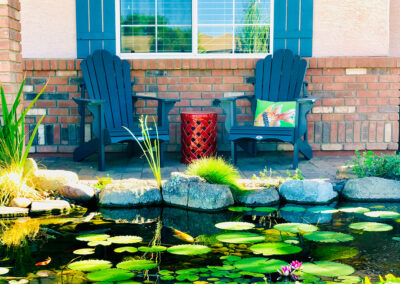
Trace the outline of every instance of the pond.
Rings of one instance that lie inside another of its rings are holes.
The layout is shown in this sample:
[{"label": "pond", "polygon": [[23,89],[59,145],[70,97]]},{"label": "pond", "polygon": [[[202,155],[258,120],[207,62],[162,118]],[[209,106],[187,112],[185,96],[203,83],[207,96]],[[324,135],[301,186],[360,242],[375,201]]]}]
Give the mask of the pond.
[{"label": "pond", "polygon": [[265,283],[294,280],[280,276],[277,269],[293,261],[303,261],[302,272],[296,272],[298,279],[304,282],[333,281],[345,283],[358,283],[361,277],[369,276],[375,282],[379,275],[400,274],[400,214],[400,204],[379,204],[341,203],[334,207],[286,205],[280,208],[268,207],[254,208],[234,207],[222,212],[214,213],[197,212],[168,207],[162,207],[134,209],[101,209],[92,211],[82,208],[67,215],[1,220],[1,237],[0,268],[4,283],[28,283],[25,279],[33,283],[86,283],[91,282],[114,283]]}]

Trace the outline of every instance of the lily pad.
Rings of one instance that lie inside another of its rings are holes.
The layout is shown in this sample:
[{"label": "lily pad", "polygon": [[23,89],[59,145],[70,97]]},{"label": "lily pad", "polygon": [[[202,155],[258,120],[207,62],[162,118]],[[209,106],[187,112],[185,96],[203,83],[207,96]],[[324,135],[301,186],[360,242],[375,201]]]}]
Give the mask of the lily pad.
[{"label": "lily pad", "polygon": [[308,240],[313,241],[327,243],[335,243],[352,241],[354,238],[353,236],[346,234],[337,232],[323,231],[314,231],[316,232],[309,233],[304,235],[304,238]]},{"label": "lily pad", "polygon": [[370,209],[369,208],[361,207],[344,207],[337,209],[341,212],[348,213],[365,213],[370,211]]},{"label": "lily pad", "polygon": [[248,207],[229,207],[228,209],[229,211],[238,212],[247,212],[252,211],[252,208]]},{"label": "lily pad", "polygon": [[283,266],[288,265],[285,261],[260,257],[255,257],[251,258],[246,258],[238,261],[234,263],[234,266],[238,269],[244,271],[246,271],[258,273],[273,273]]},{"label": "lily pad", "polygon": [[114,268],[112,269],[106,269],[94,272],[88,274],[87,277],[90,281],[108,281],[112,282],[117,281],[122,281],[130,279],[135,276],[135,273],[131,272],[128,271],[123,269]]},{"label": "lily pad", "polygon": [[9,271],[9,269],[4,267],[0,267],[0,275],[3,275],[8,273]]},{"label": "lily pad", "polygon": [[110,246],[111,244],[111,242],[107,240],[103,241],[94,241],[88,242],[88,246],[94,247],[97,246],[101,245],[104,246]]},{"label": "lily pad", "polygon": [[274,229],[284,232],[295,233],[308,233],[313,232],[318,230],[318,227],[315,226],[310,224],[294,223],[284,223],[282,224],[278,224],[274,226]]},{"label": "lily pad", "polygon": [[312,251],[311,255],[315,258],[319,260],[328,261],[334,261],[334,260],[350,258],[355,256],[359,253],[358,249],[352,247],[336,245],[330,245],[328,246],[318,247]]},{"label": "lily pad", "polygon": [[220,222],[222,223],[218,223],[214,226],[220,229],[227,230],[232,230],[237,231],[253,229],[255,226],[254,224],[246,222]]},{"label": "lily pad", "polygon": [[190,274],[181,274],[176,277],[176,280],[181,281],[187,281],[185,280],[192,282],[197,281],[200,277],[196,275]]},{"label": "lily pad", "polygon": [[297,206],[285,206],[279,209],[282,211],[289,212],[303,212],[307,210],[303,207]]},{"label": "lily pad", "polygon": [[295,244],[293,245],[299,244],[299,240],[295,239],[287,239],[289,240],[285,240],[284,243],[291,244]]},{"label": "lily pad", "polygon": [[165,251],[167,248],[164,246],[158,246],[146,247],[143,246],[138,248],[138,250],[141,252],[147,252],[152,253]]},{"label": "lily pad", "polygon": [[121,262],[116,265],[117,268],[133,271],[134,270],[138,270],[136,271],[143,270],[147,270],[152,269],[158,266],[157,263],[154,262],[150,260],[141,259],[137,260],[136,259],[134,260],[130,260]]},{"label": "lily pad", "polygon": [[357,223],[353,223],[348,226],[352,229],[370,232],[374,232],[389,231],[393,229],[394,228],[390,225],[382,223],[372,222],[359,222]]},{"label": "lily pad", "polygon": [[392,239],[395,241],[400,241],[400,237],[393,237]]},{"label": "lily pad", "polygon": [[139,250],[135,247],[130,246],[127,246],[123,247],[119,247],[114,249],[114,252],[119,253],[125,253],[123,252],[131,253],[135,253]]},{"label": "lily pad", "polygon": [[75,238],[80,241],[93,242],[105,241],[106,240],[110,237],[108,234],[83,234],[85,235],[80,235]]},{"label": "lily pad", "polygon": [[327,206],[313,206],[315,207],[308,208],[307,211],[314,213],[330,214],[334,213],[339,212],[337,209]]},{"label": "lily pad", "polygon": [[326,261],[317,261],[314,263],[304,263],[303,266],[303,272],[318,276],[331,277],[346,276],[351,274],[355,272],[354,268],[348,265],[334,262]]},{"label": "lily pad", "polygon": [[301,247],[300,247],[285,243],[277,242],[273,243],[263,243],[254,245],[250,247],[250,249],[253,253],[257,254],[261,254],[265,256],[276,255],[280,255],[295,254],[303,250],[302,249]]},{"label": "lily pad", "polygon": [[267,213],[277,211],[277,208],[273,207],[255,207],[257,208],[253,208],[253,211],[259,212],[263,212]]},{"label": "lily pad", "polygon": [[73,251],[74,254],[81,255],[90,255],[95,253],[95,249],[93,248],[84,248],[82,249],[78,249]]},{"label": "lily pad", "polygon": [[142,241],[143,240],[141,237],[137,236],[132,236],[126,235],[128,236],[117,236],[109,238],[108,241],[109,241],[115,244],[129,244],[138,243]]},{"label": "lily pad", "polygon": [[206,254],[210,252],[211,250],[209,247],[201,245],[191,245],[187,244],[189,245],[179,245],[173,246],[167,249],[168,252],[172,254],[181,255],[197,255]]},{"label": "lily pad", "polygon": [[94,271],[107,269],[112,267],[112,263],[110,261],[104,260],[93,259],[91,260],[85,260],[73,262],[68,265],[68,268],[72,270],[87,272],[91,272]]},{"label": "lily pad", "polygon": [[380,218],[398,218],[400,217],[400,213],[392,211],[370,211],[363,214],[369,217]]},{"label": "lily pad", "polygon": [[261,242],[265,240],[265,237],[254,233],[246,232],[231,232],[229,233],[225,233],[217,235],[216,238],[218,241],[228,243],[242,244],[253,243]]}]

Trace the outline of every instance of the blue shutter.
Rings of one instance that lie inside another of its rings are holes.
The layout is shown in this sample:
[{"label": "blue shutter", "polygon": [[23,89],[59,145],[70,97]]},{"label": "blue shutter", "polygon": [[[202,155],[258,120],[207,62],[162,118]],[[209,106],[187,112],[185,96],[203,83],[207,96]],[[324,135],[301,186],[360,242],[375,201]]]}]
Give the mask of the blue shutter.
[{"label": "blue shutter", "polygon": [[76,12],[77,34],[77,54],[78,58],[84,58],[98,49],[105,49],[114,54],[116,49],[115,8],[115,0],[76,0]]},{"label": "blue shutter", "polygon": [[274,50],[283,49],[287,48],[291,50],[296,54],[298,54],[304,57],[311,57],[312,55],[313,16],[313,0],[274,0],[274,40],[273,44]]}]

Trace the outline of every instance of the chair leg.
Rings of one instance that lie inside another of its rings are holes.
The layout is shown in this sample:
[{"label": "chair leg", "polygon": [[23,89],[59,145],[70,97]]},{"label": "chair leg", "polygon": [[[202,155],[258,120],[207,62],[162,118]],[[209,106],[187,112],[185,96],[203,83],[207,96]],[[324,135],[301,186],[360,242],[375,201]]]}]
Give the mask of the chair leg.
[{"label": "chair leg", "polygon": [[298,142],[297,140],[294,144],[293,159],[293,168],[295,171],[298,167],[299,155],[299,147]]},{"label": "chair leg", "polygon": [[165,141],[159,141],[160,143],[160,167],[162,168],[164,167],[165,153],[166,145]]},{"label": "chair leg", "polygon": [[235,166],[237,163],[237,143],[235,141],[231,141],[231,156],[232,162]]},{"label": "chair leg", "polygon": [[98,154],[98,167],[99,171],[104,171],[106,170],[105,165],[105,148],[104,135],[103,131],[100,131],[100,135],[99,140],[100,140]]}]

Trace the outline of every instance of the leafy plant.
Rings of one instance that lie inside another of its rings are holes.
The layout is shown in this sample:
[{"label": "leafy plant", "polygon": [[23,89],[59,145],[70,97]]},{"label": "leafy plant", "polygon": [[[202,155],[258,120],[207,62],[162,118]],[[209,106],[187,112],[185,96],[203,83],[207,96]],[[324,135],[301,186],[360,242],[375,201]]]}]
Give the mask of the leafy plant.
[{"label": "leafy plant", "polygon": [[272,170],[272,169],[265,168],[262,172],[259,172],[259,176],[255,175],[252,176],[253,180],[260,180],[264,182],[266,186],[275,188],[279,188],[280,185],[284,182],[288,180],[304,180],[304,178],[300,169],[296,169],[293,175],[288,169],[287,172],[287,177],[277,176],[277,172]]},{"label": "leafy plant", "polygon": [[352,166],[352,170],[359,178],[366,177],[379,177],[391,179],[400,180],[400,155],[388,155],[384,154],[380,155],[374,155],[374,152],[370,151],[364,152],[362,154],[356,150],[355,155],[351,160]]},{"label": "leafy plant", "polygon": [[189,165],[185,173],[191,175],[199,176],[203,178],[208,182],[214,184],[220,184],[229,186],[232,189],[240,189],[240,185],[238,185],[238,179],[240,179],[240,175],[238,171],[230,164],[223,159],[219,157],[209,157],[196,160]]},{"label": "leafy plant", "polygon": [[[139,119],[141,129],[142,137],[137,138],[128,128],[124,127],[133,137],[140,147],[147,161],[156,180],[159,189],[162,195],[162,179],[161,175],[160,152],[160,145],[157,125],[153,117],[154,126],[156,131],[156,138],[152,144],[152,142],[150,137],[150,133],[151,129],[147,123],[147,116],[143,117],[143,116]],[[141,141],[143,142],[144,146],[142,145]]]},{"label": "leafy plant", "polygon": [[108,175],[110,174],[107,174],[107,177],[97,178],[98,181],[97,182],[94,186],[96,188],[100,190],[103,190],[105,186],[111,183],[113,179]]}]

